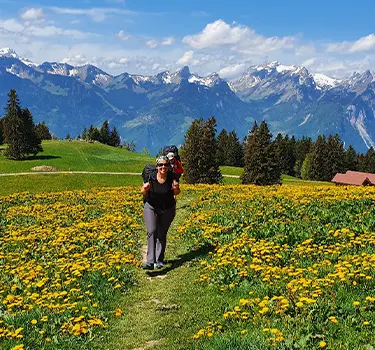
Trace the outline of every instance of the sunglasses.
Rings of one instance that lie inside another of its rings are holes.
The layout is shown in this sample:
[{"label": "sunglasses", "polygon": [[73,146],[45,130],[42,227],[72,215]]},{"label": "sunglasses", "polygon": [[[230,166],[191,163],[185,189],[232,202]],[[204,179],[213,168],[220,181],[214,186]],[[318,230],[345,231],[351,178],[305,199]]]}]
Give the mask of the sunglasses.
[{"label": "sunglasses", "polygon": [[157,167],[164,167],[162,166],[166,167],[169,167],[169,164],[167,163],[159,163],[158,162]]}]

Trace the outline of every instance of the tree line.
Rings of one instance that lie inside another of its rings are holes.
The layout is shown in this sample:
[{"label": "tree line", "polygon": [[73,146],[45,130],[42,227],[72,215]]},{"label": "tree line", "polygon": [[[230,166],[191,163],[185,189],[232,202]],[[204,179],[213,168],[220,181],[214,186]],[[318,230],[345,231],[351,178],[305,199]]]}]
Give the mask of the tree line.
[{"label": "tree line", "polygon": [[202,119],[194,120],[186,134],[181,152],[185,170],[184,178],[187,183],[219,183],[222,179],[219,167],[223,165],[243,167],[244,171],[241,177],[242,183],[247,184],[267,185],[281,183],[281,174],[290,175],[307,180],[330,181],[338,172],[342,173],[350,170],[375,173],[375,151],[371,146],[365,154],[357,153],[351,145],[346,149],[338,134],[325,136],[320,134],[315,142],[309,137],[303,137],[297,140],[294,136],[283,135],[279,133],[274,140],[266,122],[262,121],[258,127],[257,121],[244,139],[240,141],[234,131],[229,132],[224,129],[216,137],[216,122],[214,116],[206,121]]}]

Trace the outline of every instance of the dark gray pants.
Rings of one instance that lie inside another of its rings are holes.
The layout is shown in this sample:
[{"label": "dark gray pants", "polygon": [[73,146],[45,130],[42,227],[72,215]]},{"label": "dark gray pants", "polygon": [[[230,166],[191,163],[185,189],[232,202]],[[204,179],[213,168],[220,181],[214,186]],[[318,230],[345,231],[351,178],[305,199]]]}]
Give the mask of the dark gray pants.
[{"label": "dark gray pants", "polygon": [[163,262],[166,246],[167,239],[166,238],[168,230],[175,216],[176,211],[175,207],[163,210],[158,210],[153,208],[147,201],[144,206],[144,218],[146,226],[147,232],[147,264],[153,264],[157,262]]}]

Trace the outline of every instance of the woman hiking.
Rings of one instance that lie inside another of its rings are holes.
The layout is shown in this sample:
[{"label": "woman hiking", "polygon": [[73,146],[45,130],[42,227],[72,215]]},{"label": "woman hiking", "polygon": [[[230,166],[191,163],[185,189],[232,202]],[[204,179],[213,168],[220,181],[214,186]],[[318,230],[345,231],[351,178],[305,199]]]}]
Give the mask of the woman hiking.
[{"label": "woman hiking", "polygon": [[147,259],[142,268],[146,270],[152,270],[155,268],[162,268],[164,265],[164,258],[166,246],[166,238],[168,230],[175,216],[176,210],[176,205],[175,196],[180,193],[180,188],[178,183],[174,174],[170,169],[170,163],[168,157],[164,156],[159,156],[156,161],[156,171],[152,172],[146,182],[142,185],[141,192],[144,197],[144,217],[147,233]]}]

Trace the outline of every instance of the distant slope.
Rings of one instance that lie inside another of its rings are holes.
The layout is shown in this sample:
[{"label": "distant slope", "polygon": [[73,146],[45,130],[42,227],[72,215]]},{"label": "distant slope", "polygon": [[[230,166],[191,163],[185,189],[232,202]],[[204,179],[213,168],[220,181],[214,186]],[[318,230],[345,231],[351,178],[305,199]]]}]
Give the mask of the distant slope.
[{"label": "distant slope", "polygon": [[126,149],[116,148],[98,143],[91,143],[76,141],[44,141],[42,145],[45,151],[39,154],[35,159],[31,159],[19,161],[8,160],[4,156],[0,156],[0,165],[1,173],[28,172],[34,167],[43,165],[56,167],[57,170],[86,171],[103,171],[126,172],[134,172],[141,173],[145,164],[154,162],[154,158],[125,150]]}]

